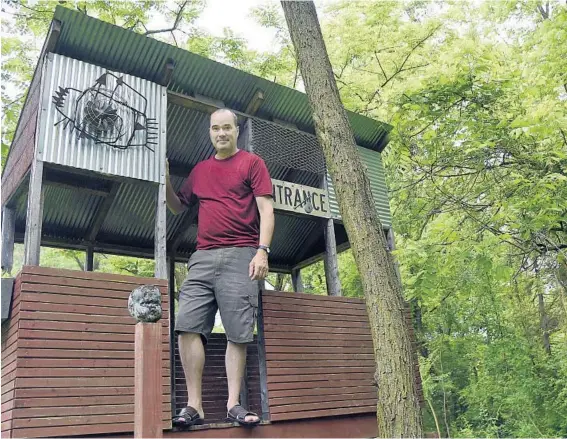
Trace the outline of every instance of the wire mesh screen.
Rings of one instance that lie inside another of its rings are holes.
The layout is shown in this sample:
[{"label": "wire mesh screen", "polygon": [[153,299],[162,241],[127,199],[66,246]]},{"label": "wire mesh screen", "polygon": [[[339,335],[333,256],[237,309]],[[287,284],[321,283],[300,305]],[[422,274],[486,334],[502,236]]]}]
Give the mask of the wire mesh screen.
[{"label": "wire mesh screen", "polygon": [[325,161],[322,149],[315,136],[305,133],[277,124],[258,119],[250,118],[247,124],[248,143],[251,150],[264,160],[270,172],[272,178],[289,181],[314,187],[320,187],[325,174]]}]

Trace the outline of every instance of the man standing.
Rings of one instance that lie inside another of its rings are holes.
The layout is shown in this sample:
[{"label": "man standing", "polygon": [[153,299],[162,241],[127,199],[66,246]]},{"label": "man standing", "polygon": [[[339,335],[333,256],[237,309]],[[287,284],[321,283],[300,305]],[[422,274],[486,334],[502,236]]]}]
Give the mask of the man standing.
[{"label": "man standing", "polygon": [[252,341],[258,303],[258,281],[263,280],[268,272],[268,254],[274,228],[271,179],[265,164],[260,157],[237,148],[238,128],[236,115],[228,109],[221,109],[212,113],[210,121],[210,139],[216,151],[214,156],[196,165],[179,191],[175,193],[169,178],[169,169],[166,178],[168,207],[175,214],[182,212],[194,202],[199,203],[197,249],[189,261],[189,273],[181,288],[175,330],[179,337],[179,347],[188,390],[188,404],[173,420],[175,426],[182,427],[204,423],[201,389],[202,375],[205,359],[204,346],[213,329],[217,308],[220,312],[228,341],[225,360],[228,385],[227,418],[251,427],[261,422],[258,416],[239,405],[240,388],[246,361],[246,344]]}]

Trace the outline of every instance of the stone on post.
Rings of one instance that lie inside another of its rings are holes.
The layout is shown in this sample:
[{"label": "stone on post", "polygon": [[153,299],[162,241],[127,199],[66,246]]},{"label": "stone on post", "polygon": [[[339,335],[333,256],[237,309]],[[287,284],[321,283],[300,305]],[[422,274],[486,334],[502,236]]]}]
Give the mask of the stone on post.
[{"label": "stone on post", "polygon": [[161,351],[161,324],[160,320],[162,316],[161,299],[161,294],[158,287],[153,285],[143,285],[133,290],[129,297],[128,306],[129,312],[137,321],[135,329],[135,398],[134,419],[135,427],[134,438],[162,438],[163,434],[161,416],[162,412]]}]

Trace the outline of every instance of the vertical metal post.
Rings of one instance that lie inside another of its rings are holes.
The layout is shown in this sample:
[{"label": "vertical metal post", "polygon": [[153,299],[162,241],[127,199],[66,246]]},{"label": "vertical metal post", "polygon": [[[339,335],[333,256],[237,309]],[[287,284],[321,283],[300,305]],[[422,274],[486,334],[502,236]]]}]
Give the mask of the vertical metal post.
[{"label": "vertical metal post", "polygon": [[166,243],[166,187],[164,183],[159,183],[157,191],[157,195],[154,245],[155,245],[155,277],[161,279],[167,279],[168,273],[167,266]]},{"label": "vertical metal post", "polygon": [[301,273],[299,268],[295,268],[297,269],[292,269],[291,274],[291,278],[294,292],[302,292],[304,291],[304,287],[302,282]]},{"label": "vertical metal post", "polygon": [[170,379],[171,401],[171,405],[172,415],[175,415],[176,411],[176,389],[175,382],[176,384],[175,363],[175,290],[176,286],[175,281],[175,252],[168,257],[168,281],[169,303],[169,326],[170,330],[169,335],[170,361]]},{"label": "vertical metal post", "polygon": [[86,249],[86,256],[85,271],[93,271],[94,269],[94,249],[92,245],[88,245]]}]

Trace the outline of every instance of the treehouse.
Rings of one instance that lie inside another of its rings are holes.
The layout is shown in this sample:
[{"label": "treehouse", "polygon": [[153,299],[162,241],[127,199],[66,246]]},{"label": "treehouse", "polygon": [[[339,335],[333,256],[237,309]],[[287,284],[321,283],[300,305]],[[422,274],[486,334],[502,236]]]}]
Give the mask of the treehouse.
[{"label": "treehouse", "polygon": [[[162,293],[161,398],[158,403],[164,437],[372,437],[376,435],[376,388],[373,384],[374,359],[365,301],[341,296],[336,254],[350,247],[321,149],[316,139],[307,97],[302,93],[65,8],[58,5],[33,76],[2,177],[2,263],[4,271],[11,272],[14,242],[24,243],[23,270],[2,282],[2,434],[6,437],[57,437],[95,435],[132,436],[134,431],[134,319],[127,313],[128,294],[138,285],[157,285]],[[194,166],[214,153],[208,135],[209,114],[219,108],[231,108],[237,115],[240,128],[239,147],[257,154],[266,162],[272,178],[277,223],[269,265],[273,272],[291,274],[295,292],[261,291],[256,343],[248,347],[247,371],[240,401],[262,416],[262,424],[251,431],[224,422],[227,392],[224,365],[225,335],[215,334],[207,346],[203,394],[207,424],[182,433],[172,430],[171,415],[186,404],[187,392],[174,334],[175,302],[174,263],[186,262],[196,247],[196,209],[175,217],[167,211],[165,201],[165,159],[169,160],[172,183],[177,190]],[[375,206],[393,247],[389,207],[381,156],[390,126],[349,112],[361,159],[368,169]],[[97,252],[155,259],[154,279],[93,272],[93,255]],[[40,267],[41,245],[86,251],[85,272]],[[302,293],[301,268],[324,259],[328,296],[318,296]]]}]

